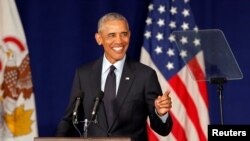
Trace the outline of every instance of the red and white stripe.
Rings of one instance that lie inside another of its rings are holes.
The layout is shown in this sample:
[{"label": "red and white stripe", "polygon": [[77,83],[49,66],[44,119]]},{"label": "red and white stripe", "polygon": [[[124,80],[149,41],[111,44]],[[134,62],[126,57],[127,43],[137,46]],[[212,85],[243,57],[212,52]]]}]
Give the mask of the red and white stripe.
[{"label": "red and white stripe", "polygon": [[[149,133],[149,140],[152,141],[167,141],[165,140],[172,141],[207,141],[207,127],[209,123],[208,102],[208,97],[206,83],[205,81],[196,81],[194,77],[199,77],[199,79],[205,79],[204,67],[203,62],[203,56],[202,51],[188,63],[191,69],[188,68],[187,65],[184,67],[175,75],[169,80],[167,81],[153,62],[148,52],[142,47],[141,54],[141,62],[151,67],[156,70],[158,78],[160,82],[163,93],[164,92],[169,89],[171,91],[170,95],[172,100],[172,108],[170,113],[173,119],[173,128],[171,132],[167,137],[163,137],[159,135],[150,129],[148,129]],[[191,77],[191,72],[193,73]]]}]

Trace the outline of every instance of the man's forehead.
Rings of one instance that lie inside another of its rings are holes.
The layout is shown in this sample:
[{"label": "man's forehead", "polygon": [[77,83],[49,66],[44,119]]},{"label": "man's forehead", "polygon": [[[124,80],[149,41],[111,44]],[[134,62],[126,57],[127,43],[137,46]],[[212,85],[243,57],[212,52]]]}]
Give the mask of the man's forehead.
[{"label": "man's forehead", "polygon": [[101,26],[101,29],[108,28],[123,28],[128,29],[128,25],[126,21],[122,20],[109,20],[105,21]]}]

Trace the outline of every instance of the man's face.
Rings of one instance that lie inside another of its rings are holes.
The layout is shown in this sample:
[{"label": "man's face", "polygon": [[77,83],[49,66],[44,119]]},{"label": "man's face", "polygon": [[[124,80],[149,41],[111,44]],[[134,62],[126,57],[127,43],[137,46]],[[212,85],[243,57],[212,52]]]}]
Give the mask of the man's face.
[{"label": "man's face", "polygon": [[107,20],[109,21],[105,21],[99,33],[96,33],[95,37],[98,44],[103,46],[104,48],[106,58],[113,64],[114,63],[117,61],[122,59],[125,55],[129,45],[130,37],[130,32],[125,21],[119,20]]}]

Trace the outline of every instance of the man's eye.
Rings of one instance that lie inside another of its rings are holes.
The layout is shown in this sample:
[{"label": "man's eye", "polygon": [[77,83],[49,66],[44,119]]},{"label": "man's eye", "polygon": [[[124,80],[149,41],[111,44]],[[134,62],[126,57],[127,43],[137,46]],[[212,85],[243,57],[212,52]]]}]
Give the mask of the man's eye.
[{"label": "man's eye", "polygon": [[115,37],[115,34],[108,34],[108,38]]},{"label": "man's eye", "polygon": [[120,35],[124,36],[128,36],[128,34],[129,33],[125,32]]}]

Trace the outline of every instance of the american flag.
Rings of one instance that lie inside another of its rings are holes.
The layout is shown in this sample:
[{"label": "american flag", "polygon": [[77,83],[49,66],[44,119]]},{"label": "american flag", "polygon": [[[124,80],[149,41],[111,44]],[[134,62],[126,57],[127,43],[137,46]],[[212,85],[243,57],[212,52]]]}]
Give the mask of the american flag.
[{"label": "american flag", "polygon": [[[177,39],[173,31],[185,31],[192,30],[198,32],[198,28],[195,23],[189,4],[189,0],[152,0],[148,7],[148,15],[146,19],[146,24],[144,34],[144,39],[140,61],[145,64],[150,66],[156,70],[163,92],[170,88],[171,92],[170,95],[172,99],[172,108],[170,113],[173,119],[173,128],[170,134],[166,137],[162,137],[150,129],[148,129],[150,141],[164,140],[175,141],[207,141],[207,127],[209,123],[208,102],[208,98],[207,89],[205,81],[197,81],[192,78],[192,72],[194,77],[196,73],[201,74],[205,77],[203,63],[198,59],[203,57],[201,51],[195,54],[191,54],[186,50],[179,51],[175,43],[177,41],[183,44],[193,44],[194,46],[198,46],[202,43],[199,38],[192,39],[188,39],[188,37],[184,37]],[[184,57],[190,58],[186,64],[183,60]],[[191,69],[187,66],[196,66],[195,71]]]}]

